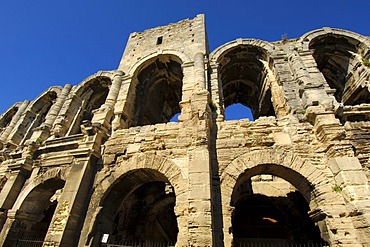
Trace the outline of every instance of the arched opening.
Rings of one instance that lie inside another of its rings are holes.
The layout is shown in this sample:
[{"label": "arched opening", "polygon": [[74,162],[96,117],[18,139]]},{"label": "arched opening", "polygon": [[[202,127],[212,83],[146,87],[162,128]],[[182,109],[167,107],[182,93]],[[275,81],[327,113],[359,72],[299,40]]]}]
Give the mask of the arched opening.
[{"label": "arched opening", "polygon": [[173,116],[181,112],[179,103],[180,103],[182,95],[182,81],[183,75],[180,61],[172,56],[166,55],[162,55],[157,57],[150,63],[139,71],[137,75],[137,82],[134,107],[133,126],[139,126],[169,122]]},{"label": "arched opening", "polygon": [[[282,246],[288,246],[294,244],[317,244],[317,246],[323,246],[327,244],[321,237],[319,229],[309,215],[310,209],[307,199],[309,198],[309,191],[305,188],[303,194],[295,187],[287,181],[297,176],[299,174],[287,174],[287,169],[283,169],[279,171],[280,166],[272,165],[261,165],[256,168],[253,168],[240,175],[234,188],[231,200],[231,204],[234,208],[231,221],[232,221],[233,246],[244,246],[247,244],[279,244]],[[301,189],[310,185],[306,182],[301,179],[300,184],[307,183],[306,185],[301,185]],[[282,178],[284,174],[287,176],[286,180]],[[283,173],[279,174],[282,170],[286,170]]]},{"label": "arched opening", "polygon": [[97,218],[96,227],[94,234],[93,246],[99,246],[99,243],[104,235],[108,237],[107,243],[123,245],[142,244],[146,246],[169,245],[174,245],[177,239],[178,229],[176,216],[174,212],[175,202],[176,199],[174,190],[166,177],[157,171],[150,169],[138,169],[129,172],[121,177],[111,188],[107,193],[102,203],[102,210],[100,214]]},{"label": "arched opening", "polygon": [[47,115],[53,104],[54,104],[59,92],[60,88],[56,87],[51,87],[28,105],[28,106],[21,116],[20,119],[13,129],[9,135],[7,146],[14,149],[18,145],[23,145],[26,141],[32,137],[32,135],[43,122],[44,122]]},{"label": "arched opening", "polygon": [[223,53],[218,60],[219,65],[218,72],[222,87],[224,109],[234,104],[241,104],[250,109],[254,120],[261,116],[275,116],[274,108],[271,101],[271,97],[268,74],[268,67],[266,67],[268,60],[266,52],[261,48],[248,45],[240,45]]},{"label": "arched opening", "polygon": [[4,243],[4,246],[17,246],[17,243],[30,243],[34,241],[43,241],[46,235],[58,202],[62,187],[64,187],[65,181],[58,178],[53,178],[43,182],[32,190],[25,199],[19,208],[16,213],[15,219]]},{"label": "arched opening", "polygon": [[[0,193],[4,187],[6,182],[8,179],[6,175],[2,175],[1,177],[0,175]],[[1,162],[1,158],[0,160]]]},{"label": "arched opening", "polygon": [[92,120],[93,115],[94,111],[100,108],[104,104],[109,92],[109,86],[111,82],[110,78],[106,77],[97,77],[88,82],[84,87],[80,89],[78,93],[77,93],[79,100],[75,100],[73,103],[78,110],[75,114],[68,114],[74,117],[74,119],[71,119],[72,123],[70,129],[66,135],[72,135],[81,133],[81,129],[80,127],[83,122],[87,122]]},{"label": "arched opening", "polygon": [[324,76],[330,88],[335,90],[334,95],[337,101],[346,105],[354,105],[364,103],[370,103],[370,93],[367,84],[365,83],[369,75],[368,70],[363,63],[363,55],[360,48],[360,41],[354,39],[349,37],[330,34],[315,37],[310,43],[309,46],[313,51],[313,55],[316,61],[318,68]]},{"label": "arched opening", "polygon": [[233,104],[229,106],[225,109],[225,119],[228,120],[238,120],[247,118],[252,121],[254,120],[252,112],[250,108],[243,105],[239,103],[235,104]]},{"label": "arched opening", "polygon": [[3,130],[9,125],[14,115],[17,113],[18,109],[18,105],[15,105],[10,108],[4,113],[1,115],[0,116],[0,136],[2,132],[2,130]]}]

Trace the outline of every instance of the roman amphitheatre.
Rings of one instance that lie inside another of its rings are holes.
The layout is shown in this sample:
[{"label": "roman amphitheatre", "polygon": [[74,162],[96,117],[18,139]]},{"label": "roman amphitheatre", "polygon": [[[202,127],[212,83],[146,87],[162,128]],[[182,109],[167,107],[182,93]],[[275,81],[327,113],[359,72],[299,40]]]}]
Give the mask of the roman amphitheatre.
[{"label": "roman amphitheatre", "polygon": [[[52,86],[30,101],[17,102],[0,116],[0,246],[92,246],[116,247],[123,246],[241,246],[346,246],[351,247],[370,246],[370,161],[370,61],[370,38],[347,30],[326,27],[308,32],[300,37],[269,42],[251,38],[242,38],[231,41],[209,51],[204,14],[193,18],[131,34],[120,62],[115,70],[97,72],[75,85]],[[239,103],[251,110],[253,117],[236,120],[225,120],[225,108]],[[175,115],[178,121],[170,121]]]}]

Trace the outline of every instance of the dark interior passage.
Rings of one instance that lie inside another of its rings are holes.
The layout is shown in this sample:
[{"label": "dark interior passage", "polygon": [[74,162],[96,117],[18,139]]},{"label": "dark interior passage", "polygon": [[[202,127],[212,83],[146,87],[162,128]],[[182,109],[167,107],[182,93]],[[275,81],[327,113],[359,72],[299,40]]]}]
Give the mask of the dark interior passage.
[{"label": "dark interior passage", "polygon": [[156,171],[148,169],[140,169],[130,172],[124,176],[110,189],[103,203],[103,207],[100,214],[97,218],[96,227],[94,233],[94,241],[93,246],[99,246],[99,242],[103,234],[109,234],[108,243],[121,245],[142,243],[143,244],[175,244],[177,239],[178,230],[177,219],[174,210],[176,198],[173,188],[164,175]]},{"label": "dark interior passage", "polygon": [[180,103],[182,95],[182,81],[183,75],[181,65],[177,60],[168,56],[161,56],[141,70],[137,76],[138,82],[136,89],[134,121],[134,126],[139,126],[152,124],[169,122],[172,117],[181,111],[179,103]]},{"label": "dark interior passage", "polygon": [[270,197],[258,194],[253,194],[242,199],[237,203],[232,218],[232,225],[234,240],[234,244],[249,243],[279,243],[286,244],[325,243],[321,238],[319,230],[310,218],[308,214],[309,208],[307,203],[301,194],[297,191],[288,193],[286,197]]}]

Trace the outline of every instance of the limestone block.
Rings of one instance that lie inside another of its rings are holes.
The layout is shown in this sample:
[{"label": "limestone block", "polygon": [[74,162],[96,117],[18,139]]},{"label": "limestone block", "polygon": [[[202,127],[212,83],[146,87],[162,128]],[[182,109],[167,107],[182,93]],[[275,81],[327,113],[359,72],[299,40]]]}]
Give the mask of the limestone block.
[{"label": "limestone block", "polygon": [[355,157],[337,157],[329,160],[329,167],[333,173],[335,175],[336,175],[341,171],[357,171],[362,169],[361,165],[357,158]]},{"label": "limestone block", "polygon": [[140,152],[141,145],[139,144],[128,144],[127,149],[127,154],[130,154]]},{"label": "limestone block", "polygon": [[195,150],[191,152],[190,160],[189,165],[189,170],[191,170],[193,172],[198,172],[203,173],[201,172],[209,173],[209,154],[207,149],[202,149],[198,150]]},{"label": "limestone block", "polygon": [[189,187],[189,198],[194,200],[209,199],[210,197],[210,190],[209,185],[205,184],[194,184]]},{"label": "limestone block", "polygon": [[291,145],[292,143],[291,139],[290,138],[289,134],[281,132],[277,132],[279,133],[275,133],[273,134],[274,140],[276,145]]},{"label": "limestone block", "polygon": [[209,186],[209,174],[207,173],[195,173],[191,172],[190,174],[189,172],[189,180],[191,185],[200,184],[206,185],[207,183]]},{"label": "limestone block", "polygon": [[335,177],[337,184],[346,186],[347,185],[366,185],[368,181],[367,182],[367,178],[364,172],[360,171],[340,171]]},{"label": "limestone block", "polygon": [[210,200],[195,200],[197,201],[191,200],[189,203],[189,212],[192,213],[210,213],[211,211],[211,207]]},{"label": "limestone block", "polygon": [[369,185],[358,185],[354,186],[346,186],[342,191],[344,197],[347,201],[360,200],[366,200],[370,199],[370,190]]},{"label": "limestone block", "polygon": [[364,228],[368,227],[370,220],[370,215],[359,215],[351,217],[353,222],[354,227],[357,228]]},{"label": "limestone block", "polygon": [[325,91],[321,89],[306,89],[304,93],[303,92],[302,100],[303,104],[307,107],[308,106],[317,105],[319,101],[320,103],[328,97]]}]

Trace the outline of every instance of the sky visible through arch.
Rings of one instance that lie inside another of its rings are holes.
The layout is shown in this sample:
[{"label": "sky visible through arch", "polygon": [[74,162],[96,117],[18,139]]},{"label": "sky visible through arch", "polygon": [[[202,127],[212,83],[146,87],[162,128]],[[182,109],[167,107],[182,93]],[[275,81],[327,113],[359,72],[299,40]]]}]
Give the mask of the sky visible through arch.
[{"label": "sky visible through arch", "polygon": [[279,1],[213,0],[189,0],[185,1],[173,0],[142,1],[124,0],[80,0],[76,1],[66,0],[62,1],[48,0],[0,0],[0,115],[16,102],[35,99],[41,93],[51,86],[58,85],[63,86],[68,83],[75,85],[80,83],[85,78],[100,70],[113,70],[117,68],[130,33],[175,22],[188,18],[192,19],[199,13],[205,14],[209,42],[211,51],[224,43],[240,38],[255,38],[267,41],[277,41],[285,34],[289,38],[297,38],[309,31],[326,26],[350,30],[365,35],[370,35],[369,24],[370,1],[331,0],[323,1],[293,1],[283,0]]}]

